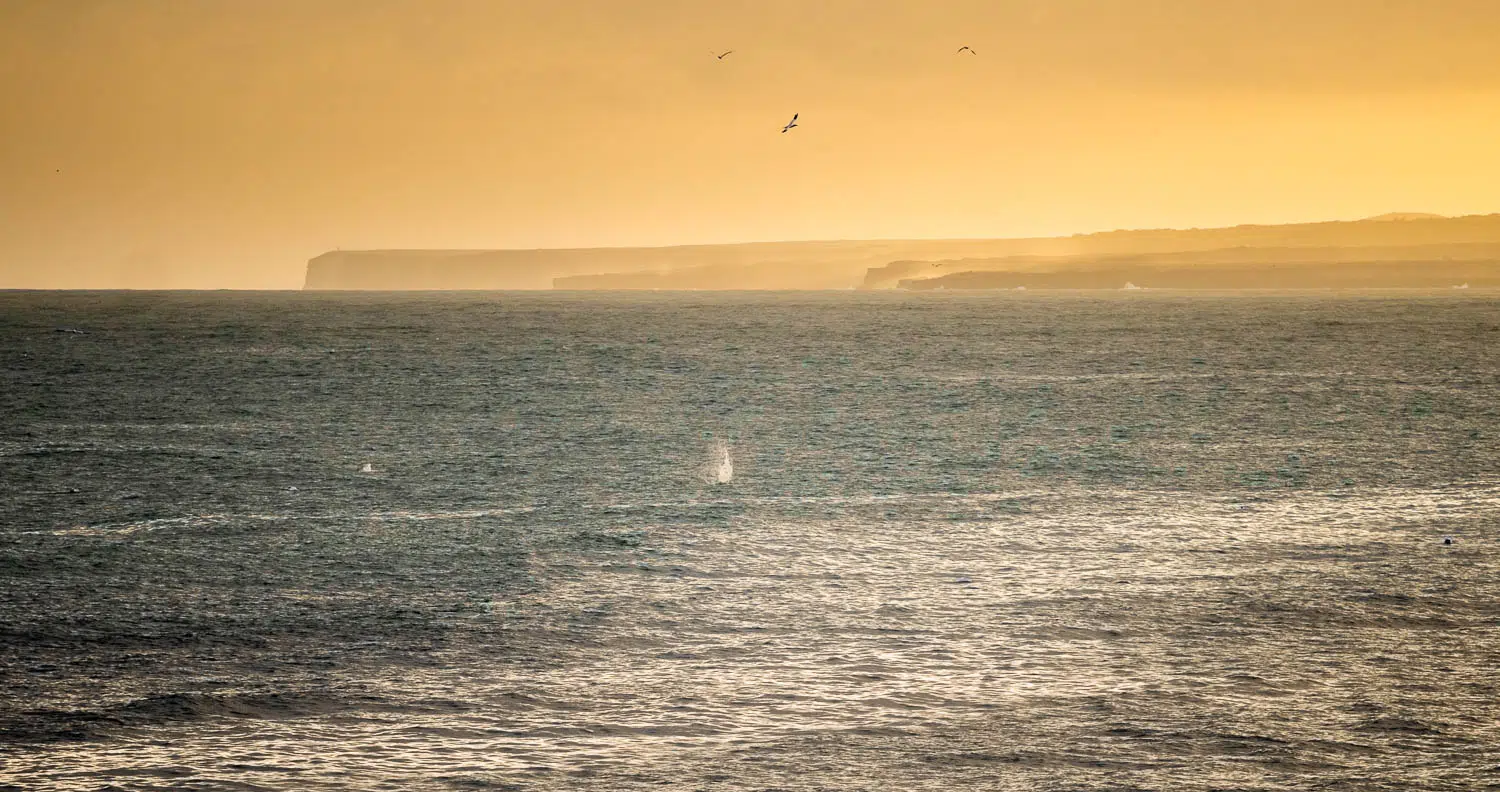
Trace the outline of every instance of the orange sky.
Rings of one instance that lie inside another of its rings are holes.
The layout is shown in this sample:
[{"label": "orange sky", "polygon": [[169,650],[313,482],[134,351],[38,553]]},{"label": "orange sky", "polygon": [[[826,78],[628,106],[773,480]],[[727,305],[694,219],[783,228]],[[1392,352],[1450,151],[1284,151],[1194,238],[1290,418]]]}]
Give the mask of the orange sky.
[{"label": "orange sky", "polygon": [[[1197,226],[1360,217],[1398,209],[1456,214],[1500,211],[1500,2],[1489,0],[667,0],[0,0],[0,287],[299,288],[306,258],[336,247],[551,247],[790,239],[1029,236],[1126,227]],[[795,111],[803,117],[796,131],[777,132]],[[709,51],[737,50],[720,62]]]}]

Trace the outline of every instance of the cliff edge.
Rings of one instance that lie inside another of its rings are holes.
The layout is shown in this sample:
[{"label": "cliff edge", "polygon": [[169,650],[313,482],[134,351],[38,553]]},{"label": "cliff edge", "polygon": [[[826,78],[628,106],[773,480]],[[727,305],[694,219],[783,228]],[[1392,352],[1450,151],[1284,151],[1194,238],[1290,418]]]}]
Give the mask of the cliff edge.
[{"label": "cliff edge", "polygon": [[[1215,283],[1202,271],[1238,269],[1242,274],[1222,279],[1224,283],[1273,282],[1247,274],[1264,269],[1307,268],[1364,261],[1369,271],[1407,272],[1397,280],[1411,280],[1422,268],[1443,270],[1445,278],[1471,273],[1487,282],[1490,265],[1500,259],[1500,215],[1445,217],[1415,213],[1394,213],[1364,220],[1280,225],[1244,225],[1224,228],[1124,230],[1048,238],[953,240],[862,240],[760,243],[641,248],[506,250],[377,250],[328,252],[308,261],[305,290],[754,289],[1005,288],[976,284],[1010,282],[993,273],[1031,274],[1030,283],[1050,282],[1042,274],[1076,273],[1072,282],[1096,282],[1082,273],[1121,273],[1174,271],[1171,282]],[[1339,283],[1370,280],[1346,266],[1316,276],[1277,282]],[[1438,265],[1449,260],[1470,262],[1479,267],[1445,268]],[[991,273],[928,284],[962,273]]]}]

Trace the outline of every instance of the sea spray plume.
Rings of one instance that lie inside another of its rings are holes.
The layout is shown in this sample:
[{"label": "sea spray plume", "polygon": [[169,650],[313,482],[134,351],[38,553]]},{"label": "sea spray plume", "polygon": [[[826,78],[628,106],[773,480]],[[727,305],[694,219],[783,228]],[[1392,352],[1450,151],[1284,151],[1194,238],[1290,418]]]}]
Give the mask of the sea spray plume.
[{"label": "sea spray plume", "polygon": [[730,446],[723,440],[715,440],[710,447],[710,458],[703,470],[703,479],[710,484],[725,484],[733,481],[734,471],[733,461]]},{"label": "sea spray plume", "polygon": [[733,462],[729,447],[725,442],[719,441],[716,449],[717,463],[715,469],[715,482],[722,484],[732,481],[734,473]]}]

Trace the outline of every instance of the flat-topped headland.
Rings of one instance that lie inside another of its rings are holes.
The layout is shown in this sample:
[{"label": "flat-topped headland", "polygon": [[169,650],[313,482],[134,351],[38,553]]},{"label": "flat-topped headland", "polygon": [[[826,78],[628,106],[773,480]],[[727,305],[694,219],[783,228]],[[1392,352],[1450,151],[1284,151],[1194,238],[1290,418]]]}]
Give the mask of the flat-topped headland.
[{"label": "flat-topped headland", "polygon": [[1476,287],[1500,285],[1500,214],[1446,217],[1416,213],[1398,213],[1361,220],[1216,228],[1127,230],[1042,238],[922,240],[844,240],[621,248],[509,250],[339,250],[309,260],[304,288],[314,290],[700,289],[853,289],[1120,288],[1125,284],[1161,288],[1308,288],[1425,287],[1470,284]]},{"label": "flat-topped headland", "polygon": [[682,288],[689,289],[844,289],[859,285],[867,269],[901,258],[949,258],[1006,256],[1026,252],[1033,244],[1047,248],[1054,240],[854,240],[775,242],[647,247],[509,250],[342,250],[325,253],[308,261],[305,290],[434,290]]}]

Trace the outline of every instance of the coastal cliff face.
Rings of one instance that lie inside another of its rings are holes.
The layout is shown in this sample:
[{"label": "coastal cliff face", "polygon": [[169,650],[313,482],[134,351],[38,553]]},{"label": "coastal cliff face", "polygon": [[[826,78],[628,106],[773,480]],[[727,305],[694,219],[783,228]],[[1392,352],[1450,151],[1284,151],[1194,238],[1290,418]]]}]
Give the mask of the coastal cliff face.
[{"label": "coastal cliff face", "polygon": [[304,289],[314,290],[667,289],[847,289],[859,286],[866,270],[898,258],[942,259],[972,256],[991,257],[1025,252],[1032,240],[879,240],[754,243],[673,247],[475,251],[453,250],[400,250],[336,251],[323,254],[309,261]]},{"label": "coastal cliff face", "polygon": [[1466,243],[1449,245],[1358,247],[1260,248],[1249,247],[1128,256],[1079,256],[1048,259],[1035,257],[931,262],[918,274],[897,281],[896,287],[909,290],[1049,288],[1056,289],[1096,289],[1121,288],[1127,283],[1146,288],[1219,289],[1334,288],[1431,288],[1468,283],[1474,287],[1500,285],[1500,244]]},{"label": "coastal cliff face", "polygon": [[1428,261],[1364,262],[1286,266],[1187,268],[1153,267],[1119,267],[1106,269],[1051,272],[967,271],[934,278],[901,280],[898,287],[906,290],[1051,289],[1108,289],[1137,288],[1226,290],[1247,289],[1401,288],[1500,287],[1500,260],[1462,262],[1438,260]]},{"label": "coastal cliff face", "polygon": [[554,278],[553,287],[560,290],[831,290],[846,289],[859,278],[869,264],[863,261],[847,262],[808,261],[804,262],[770,262],[758,264],[693,267],[678,270],[596,274]]},{"label": "coastal cliff face", "polygon": [[1186,289],[1404,288],[1443,288],[1451,286],[1500,286],[1500,215],[1447,218],[1399,213],[1362,221],[1179,231],[1112,232],[1075,238],[1078,252],[1065,256],[1025,256],[935,261],[896,280],[895,287],[908,290],[965,289],[1119,289],[1128,287]]},{"label": "coastal cliff face", "polygon": [[1447,218],[1403,213],[1360,221],[1205,229],[1118,231],[1040,239],[825,241],[638,248],[469,251],[439,250],[333,251],[310,260],[304,289],[317,290],[739,289],[1034,288],[1116,288],[1143,277],[1163,288],[1271,288],[1387,286],[1482,285],[1491,283],[1500,254],[1500,215]]}]

